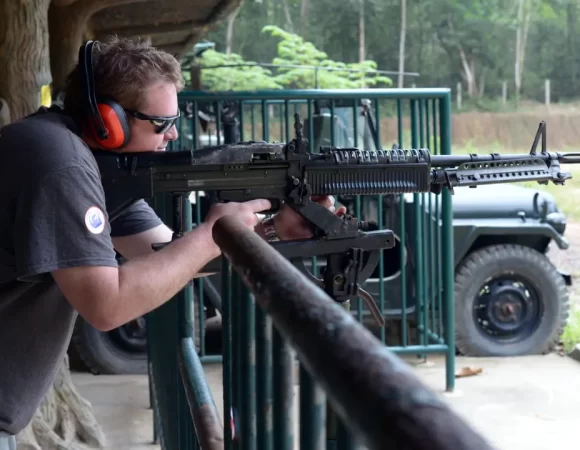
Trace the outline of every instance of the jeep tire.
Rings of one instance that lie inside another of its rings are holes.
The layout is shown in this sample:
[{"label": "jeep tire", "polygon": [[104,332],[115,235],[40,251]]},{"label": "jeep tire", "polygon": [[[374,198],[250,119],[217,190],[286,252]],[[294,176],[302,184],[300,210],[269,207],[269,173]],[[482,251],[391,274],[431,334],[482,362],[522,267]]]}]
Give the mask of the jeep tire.
[{"label": "jeep tire", "polygon": [[558,344],[569,313],[569,301],[567,289],[562,277],[547,257],[533,248],[517,245],[495,245],[479,249],[468,255],[457,267],[455,279],[455,335],[457,352],[465,356],[516,356],[548,353]]},{"label": "jeep tire", "polygon": [[[107,332],[99,331],[79,316],[76,321],[74,328],[69,351],[72,360],[83,365],[93,374],[147,374],[147,346],[145,326],[145,318],[141,317],[123,326]],[[199,311],[198,302],[194,301],[195,327],[194,333],[196,349],[200,350]]]}]

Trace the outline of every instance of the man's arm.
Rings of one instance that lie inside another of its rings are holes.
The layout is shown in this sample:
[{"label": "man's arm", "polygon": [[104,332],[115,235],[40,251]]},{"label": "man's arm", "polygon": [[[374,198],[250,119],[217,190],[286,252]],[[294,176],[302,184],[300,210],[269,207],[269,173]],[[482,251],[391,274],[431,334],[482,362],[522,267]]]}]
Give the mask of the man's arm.
[{"label": "man's arm", "polygon": [[[144,201],[142,200],[135,203],[129,207],[111,224],[112,228],[111,236],[115,250],[119,253],[127,260],[152,253],[153,251],[153,244],[167,243],[171,242],[173,235],[173,230],[163,223],[154,210]],[[211,273],[198,273],[193,277],[196,278],[211,275]]]},{"label": "man's arm", "polygon": [[159,251],[135,257],[119,267],[74,267],[55,270],[52,274],[59,287],[74,308],[93,326],[102,331],[107,331],[118,327],[156,308],[175,295],[197,274],[202,267],[214,258],[219,256],[219,251],[213,242],[210,225],[202,225]]},{"label": "man's arm", "polygon": [[[148,254],[153,252],[152,244],[167,243],[172,240],[173,230],[163,223],[154,210],[144,201],[142,200],[135,203],[122,212],[115,221],[111,224],[112,228],[111,234],[113,243],[115,250],[128,260],[140,256]],[[267,240],[263,225],[264,214],[256,214],[260,221],[255,228],[256,233]],[[212,275],[211,273],[198,273],[196,277]]]},{"label": "man's arm", "polygon": [[[242,203],[231,203],[218,205],[211,210],[205,222],[182,237],[170,243],[160,250],[135,257],[119,267],[102,267],[82,266],[55,270],[51,273],[59,287],[72,306],[94,327],[103,331],[108,331],[149,312],[164,303],[178,293],[209,262],[221,254],[212,237],[212,227],[216,220],[225,215],[234,215],[248,226],[254,228],[258,221],[255,213],[269,209],[272,205],[266,200],[253,200]],[[143,242],[138,247],[144,249]]]},{"label": "man's arm", "polygon": [[[164,224],[136,234],[124,236],[113,237],[112,239],[115,250],[128,260],[149,254],[154,252],[153,248],[153,244],[168,243],[172,240],[173,231]],[[206,273],[198,272],[191,278],[198,278],[211,275],[213,273]]]}]

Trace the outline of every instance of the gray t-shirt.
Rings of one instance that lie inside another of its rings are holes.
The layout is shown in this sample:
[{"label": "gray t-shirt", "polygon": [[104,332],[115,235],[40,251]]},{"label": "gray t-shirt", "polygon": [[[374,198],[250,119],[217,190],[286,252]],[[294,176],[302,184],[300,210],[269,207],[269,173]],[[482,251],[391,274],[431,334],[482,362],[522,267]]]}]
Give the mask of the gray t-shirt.
[{"label": "gray t-shirt", "polygon": [[16,435],[28,424],[49,388],[66,352],[77,315],[53,281],[50,272],[60,268],[83,266],[117,266],[116,254],[110,236],[131,235],[154,227],[162,223],[151,208],[142,200],[134,204],[111,224],[107,220],[105,199],[97,165],[92,153],[77,135],[74,123],[67,115],[41,109],[38,113],[0,129],[0,430]]}]

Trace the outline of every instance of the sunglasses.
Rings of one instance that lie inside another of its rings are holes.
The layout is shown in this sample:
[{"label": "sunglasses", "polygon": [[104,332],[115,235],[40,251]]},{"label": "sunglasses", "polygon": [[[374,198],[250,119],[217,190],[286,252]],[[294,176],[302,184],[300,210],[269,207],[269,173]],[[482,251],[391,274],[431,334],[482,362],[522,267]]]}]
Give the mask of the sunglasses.
[{"label": "sunglasses", "polygon": [[141,113],[137,111],[129,110],[125,110],[126,113],[140,120],[146,120],[152,123],[156,127],[155,132],[159,134],[165,134],[175,123],[179,119],[180,115],[180,111],[174,116],[152,116]]}]

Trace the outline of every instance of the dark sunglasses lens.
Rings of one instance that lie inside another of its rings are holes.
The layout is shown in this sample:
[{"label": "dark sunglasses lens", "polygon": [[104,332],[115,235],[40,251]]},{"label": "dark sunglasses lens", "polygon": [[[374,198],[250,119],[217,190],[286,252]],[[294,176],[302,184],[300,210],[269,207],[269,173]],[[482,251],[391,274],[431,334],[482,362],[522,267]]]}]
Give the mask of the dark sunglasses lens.
[{"label": "dark sunglasses lens", "polygon": [[152,122],[158,127],[157,129],[157,133],[162,134],[166,133],[173,125],[176,121],[178,119],[171,119],[167,120],[161,121],[156,120]]}]

